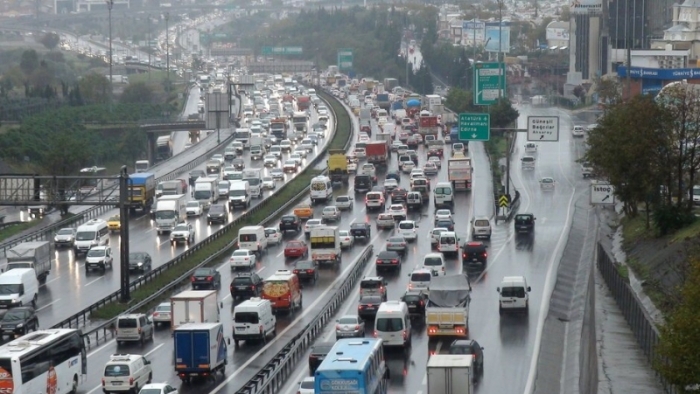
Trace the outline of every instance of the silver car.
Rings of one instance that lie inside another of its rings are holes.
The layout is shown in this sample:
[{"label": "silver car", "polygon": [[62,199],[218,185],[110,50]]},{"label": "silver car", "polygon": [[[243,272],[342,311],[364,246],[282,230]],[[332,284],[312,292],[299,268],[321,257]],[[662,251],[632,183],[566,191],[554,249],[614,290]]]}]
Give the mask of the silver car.
[{"label": "silver car", "polygon": [[488,217],[482,216],[484,217],[474,217],[471,222],[472,226],[472,236],[474,239],[483,238],[490,239],[492,230],[491,227],[490,222]]},{"label": "silver car", "polygon": [[67,247],[71,247],[74,245],[76,233],[76,228],[62,228],[55,234],[54,241],[56,247],[60,247],[64,246]]},{"label": "silver car", "polygon": [[168,302],[164,302],[158,305],[152,315],[152,320],[156,325],[165,324],[171,324],[171,304],[168,300]]},{"label": "silver car", "polygon": [[347,338],[360,337],[360,338],[365,336],[365,324],[363,319],[356,315],[346,315],[336,320],[336,339]]}]

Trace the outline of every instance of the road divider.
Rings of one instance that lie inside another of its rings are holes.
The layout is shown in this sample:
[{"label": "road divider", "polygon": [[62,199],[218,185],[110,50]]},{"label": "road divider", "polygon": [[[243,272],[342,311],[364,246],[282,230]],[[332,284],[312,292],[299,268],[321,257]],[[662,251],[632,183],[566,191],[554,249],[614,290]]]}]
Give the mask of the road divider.
[{"label": "road divider", "polygon": [[115,318],[118,314],[136,311],[148,311],[164,299],[168,298],[197,268],[218,263],[222,255],[236,247],[235,236],[239,227],[273,221],[301,199],[306,197],[311,178],[328,170],[321,171],[315,168],[325,160],[325,151],[332,146],[339,146],[346,149],[351,144],[352,126],[350,117],[339,102],[329,94],[321,93],[321,97],[329,104],[334,116],[335,124],[328,144],[307,166],[305,170],[270,197],[209,237],[195,245],[174,259],[131,283],[132,301],[128,304],[119,304],[122,291],[118,290],[53,327],[54,328],[75,328],[87,325],[91,321],[101,317],[102,324],[83,334],[88,346],[94,345],[113,336],[112,326]]}]

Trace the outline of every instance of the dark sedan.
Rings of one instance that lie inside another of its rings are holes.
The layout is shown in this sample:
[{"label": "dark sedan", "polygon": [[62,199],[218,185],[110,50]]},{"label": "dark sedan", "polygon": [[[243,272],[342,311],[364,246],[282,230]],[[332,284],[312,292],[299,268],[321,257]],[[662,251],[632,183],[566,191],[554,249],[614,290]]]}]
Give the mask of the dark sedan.
[{"label": "dark sedan", "polygon": [[408,306],[409,314],[414,315],[419,317],[425,315],[425,308],[427,304],[428,300],[428,295],[422,290],[409,290],[401,297],[401,301],[405,302]]},{"label": "dark sedan", "polygon": [[196,269],[191,278],[191,283],[193,290],[206,289],[219,289],[221,286],[221,275],[219,271],[212,267],[205,267]]},{"label": "dark sedan", "polygon": [[394,251],[381,251],[377,256],[375,261],[376,267],[376,271],[387,270],[392,269],[398,272],[401,268],[401,257],[398,252]]},{"label": "dark sedan", "polygon": [[361,297],[358,307],[358,314],[361,318],[366,319],[373,319],[375,318],[380,305],[383,301],[382,296],[365,296]]},{"label": "dark sedan", "polygon": [[0,328],[2,336],[8,335],[15,336],[27,334],[30,331],[36,331],[39,325],[38,318],[33,307],[15,307],[6,312],[0,321]]},{"label": "dark sedan", "polygon": [[435,222],[435,228],[447,228],[449,232],[450,231],[454,231],[454,223],[452,220],[448,219],[440,219]]},{"label": "dark sedan", "polygon": [[407,192],[408,194],[407,190],[399,187],[394,189],[393,189],[391,193],[391,202],[393,203],[397,203],[406,202]]},{"label": "dark sedan", "polygon": [[293,272],[298,276],[299,280],[307,280],[311,281],[316,282],[318,275],[316,264],[315,262],[308,260],[301,260],[296,262],[294,268]]},{"label": "dark sedan", "polygon": [[129,271],[138,271],[142,272],[150,270],[152,267],[152,259],[149,253],[143,252],[134,252],[129,254]]}]

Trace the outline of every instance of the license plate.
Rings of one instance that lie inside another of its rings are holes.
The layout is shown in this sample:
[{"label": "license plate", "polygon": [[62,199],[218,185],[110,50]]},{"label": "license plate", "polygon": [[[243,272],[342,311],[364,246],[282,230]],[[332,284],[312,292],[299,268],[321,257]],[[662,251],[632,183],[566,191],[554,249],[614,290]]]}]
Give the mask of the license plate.
[{"label": "license plate", "polygon": [[120,385],[123,383],[120,381],[112,381],[111,384],[114,385]]},{"label": "license plate", "polygon": [[417,307],[414,305],[409,305],[408,308],[410,309],[414,309]]},{"label": "license plate", "polygon": [[243,330],[247,327],[236,327],[236,330]]},{"label": "license plate", "polygon": [[446,324],[442,324],[441,323],[440,328],[452,328],[452,325]]},{"label": "license plate", "polygon": [[239,286],[235,288],[238,290],[246,290],[247,288],[247,286]]},{"label": "license plate", "polygon": [[198,374],[196,373],[191,373],[188,375],[193,376],[198,376]]},{"label": "license plate", "polygon": [[472,260],[473,262],[477,262],[478,260],[478,258],[473,258]]}]

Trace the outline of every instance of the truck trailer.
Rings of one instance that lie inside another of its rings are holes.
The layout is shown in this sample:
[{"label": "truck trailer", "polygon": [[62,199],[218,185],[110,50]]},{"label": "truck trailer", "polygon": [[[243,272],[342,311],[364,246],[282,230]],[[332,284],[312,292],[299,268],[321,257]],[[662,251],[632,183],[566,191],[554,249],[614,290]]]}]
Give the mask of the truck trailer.
[{"label": "truck trailer", "polygon": [[15,246],[6,252],[7,262],[4,272],[14,269],[26,268],[30,268],[34,269],[38,280],[43,281],[49,275],[51,267],[51,257],[52,253],[50,241],[34,241],[32,242],[25,242]]},{"label": "truck trailer", "polygon": [[469,332],[468,319],[471,287],[468,279],[465,275],[457,274],[458,275],[441,276],[435,277],[431,280],[429,297],[426,309],[426,321],[427,333],[429,337],[434,337],[443,336],[461,338],[468,338]]},{"label": "truck trailer", "polygon": [[184,324],[191,323],[213,323],[219,321],[219,310],[216,290],[187,290],[171,297],[171,326],[173,329]]},{"label": "truck trailer", "polygon": [[190,383],[193,379],[204,378],[211,378],[215,373],[220,372],[225,376],[225,366],[227,362],[227,342],[224,337],[223,327],[222,323],[189,323],[176,328],[173,333],[175,364],[175,372],[183,382]]},{"label": "truck trailer", "polygon": [[187,217],[186,212],[187,196],[183,194],[178,195],[165,195],[156,201],[155,217],[156,227],[158,235],[171,232],[175,227],[178,224],[185,221]]},{"label": "truck trailer", "polygon": [[165,136],[161,136],[157,138],[156,143],[156,154],[157,160],[166,160],[172,157],[173,153],[173,144],[170,134]]},{"label": "truck trailer", "polygon": [[454,190],[456,191],[460,190],[465,191],[471,190],[472,186],[472,175],[473,169],[471,165],[471,158],[465,157],[453,157],[448,160],[448,179],[452,184]]},{"label": "truck trailer", "polygon": [[427,394],[470,394],[474,393],[474,365],[472,355],[435,354],[429,357],[427,368]]},{"label": "truck trailer", "polygon": [[156,186],[155,175],[152,173],[139,173],[129,175],[129,201],[130,211],[132,212],[139,209],[145,212],[150,210],[154,203],[156,191]]}]

